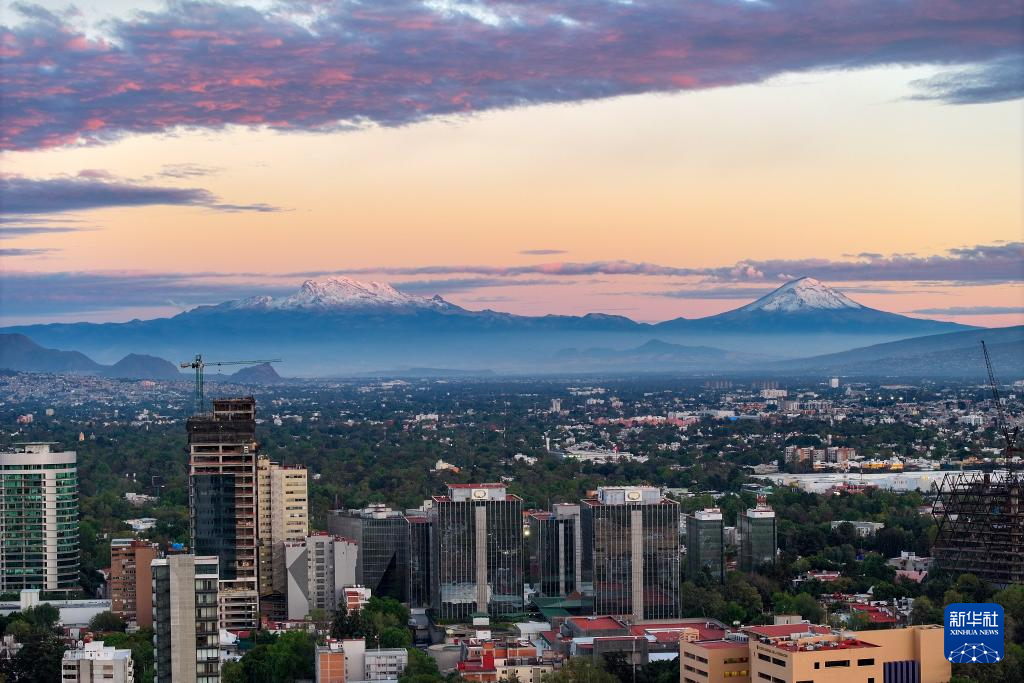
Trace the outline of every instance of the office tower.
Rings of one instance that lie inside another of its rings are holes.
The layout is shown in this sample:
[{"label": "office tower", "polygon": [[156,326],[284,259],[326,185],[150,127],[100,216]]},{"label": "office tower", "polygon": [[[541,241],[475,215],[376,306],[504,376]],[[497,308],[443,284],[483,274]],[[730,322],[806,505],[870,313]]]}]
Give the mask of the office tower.
[{"label": "office tower", "polygon": [[308,488],[306,468],[301,466],[282,466],[261,455],[257,461],[258,501],[259,574],[260,596],[286,592],[287,581],[285,573],[284,541],[304,539],[308,532]]},{"label": "office tower", "polygon": [[199,557],[192,555],[176,555],[152,561],[153,587],[154,666],[156,683],[219,683],[219,643],[218,610],[219,563],[217,557]]},{"label": "office tower", "polygon": [[111,540],[111,569],[108,583],[111,601],[111,611],[118,615],[130,626],[149,628],[152,624],[152,583],[151,562],[159,556],[159,545],[148,541],[122,538]]},{"label": "office tower", "polygon": [[429,607],[431,603],[432,577],[432,551],[434,528],[430,510],[407,514],[406,518],[408,526],[409,540],[406,598],[411,608]]},{"label": "office tower", "polygon": [[393,510],[381,503],[373,503],[362,510],[329,510],[327,527],[330,534],[354,540],[359,548],[356,572],[356,582],[371,589],[374,595],[406,600],[405,591],[407,586],[409,530],[407,521],[401,512]]},{"label": "office tower", "polygon": [[104,646],[103,640],[83,643],[79,648],[66,650],[62,659],[61,683],[134,683],[134,671],[131,649],[117,649],[112,646]]},{"label": "office tower", "polygon": [[523,530],[522,499],[507,493],[504,484],[450,484],[447,495],[432,498],[437,521],[434,543],[434,583],[436,587],[433,610],[440,619],[453,621],[464,620],[474,613],[485,613],[495,617],[523,611]]},{"label": "office tower", "polygon": [[593,590],[595,614],[613,615],[633,620],[675,618],[679,612],[679,504],[661,495],[660,488],[644,486],[600,487],[595,497],[582,500],[580,508],[581,514],[583,561],[582,568],[584,583]]},{"label": "office tower", "polygon": [[580,506],[572,504],[555,504],[550,512],[540,511],[528,514],[531,573],[534,587],[540,595],[548,597],[565,596],[579,590],[578,581],[582,576],[582,531],[580,521]]},{"label": "office tower", "polygon": [[258,447],[255,438],[255,399],[249,398],[213,399],[211,412],[192,416],[187,422],[190,468],[189,486],[192,550],[196,555],[219,557],[219,590],[221,627],[228,630],[252,630],[258,626],[257,509],[257,488],[256,465]]},{"label": "office tower", "polygon": [[322,532],[313,534],[300,541],[285,541],[282,545],[286,575],[287,618],[291,620],[303,620],[312,609],[322,609],[330,613],[335,612],[342,597],[344,588],[355,585],[358,547],[352,540]]},{"label": "office tower", "polygon": [[12,593],[27,589],[37,589],[48,592],[72,592],[79,589],[78,495],[76,457],[75,451],[60,451],[51,443],[18,443],[12,452],[0,453],[0,593]]},{"label": "office tower", "polygon": [[755,507],[747,510],[739,519],[739,567],[741,571],[750,572],[765,564],[770,564],[774,565],[777,553],[777,543],[776,520],[775,512],[765,501],[764,497],[759,496]]},{"label": "office tower", "polygon": [[687,556],[688,574],[692,579],[706,569],[715,580],[724,581],[724,531],[722,513],[717,507],[697,511],[686,518],[687,526],[687,542],[686,546]]}]

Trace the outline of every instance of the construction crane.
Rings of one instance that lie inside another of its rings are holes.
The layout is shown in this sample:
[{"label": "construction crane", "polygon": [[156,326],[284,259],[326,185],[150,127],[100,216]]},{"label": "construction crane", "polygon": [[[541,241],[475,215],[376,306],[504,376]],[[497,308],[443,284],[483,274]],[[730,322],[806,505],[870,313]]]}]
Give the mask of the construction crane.
[{"label": "construction crane", "polygon": [[996,429],[1001,432],[1005,441],[1004,459],[1008,473],[1012,471],[1012,464],[1011,460],[1016,449],[1016,441],[1020,427],[1015,427],[1011,430],[1006,420],[1005,412],[1003,408],[989,353],[985,342],[981,339],[981,344],[987,371],[989,387],[996,410]]},{"label": "construction crane", "polygon": [[202,413],[204,406],[204,367],[210,366],[253,365],[281,362],[281,359],[248,360],[226,361],[204,361],[201,354],[196,354],[193,360],[180,363],[181,368],[185,369],[192,368],[195,372],[195,409],[197,414]]}]

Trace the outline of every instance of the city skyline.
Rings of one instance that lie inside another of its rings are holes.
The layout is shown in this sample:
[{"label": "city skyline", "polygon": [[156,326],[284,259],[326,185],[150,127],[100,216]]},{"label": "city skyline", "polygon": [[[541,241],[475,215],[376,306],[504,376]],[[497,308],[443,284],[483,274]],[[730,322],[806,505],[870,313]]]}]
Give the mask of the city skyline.
[{"label": "city skyline", "polygon": [[0,313],[5,323],[148,318],[259,293],[287,293],[307,278],[336,274],[387,282],[411,293],[442,296],[463,307],[526,314],[607,312],[647,321],[715,314],[759,297],[791,277],[814,276],[876,309],[993,327],[1024,322],[1022,224],[1020,7],[926,2],[824,10],[806,3],[574,5],[430,2],[359,11],[349,4],[305,10],[295,3],[85,3],[76,14],[49,2],[10,11],[3,17],[5,112],[0,121],[3,150]]}]

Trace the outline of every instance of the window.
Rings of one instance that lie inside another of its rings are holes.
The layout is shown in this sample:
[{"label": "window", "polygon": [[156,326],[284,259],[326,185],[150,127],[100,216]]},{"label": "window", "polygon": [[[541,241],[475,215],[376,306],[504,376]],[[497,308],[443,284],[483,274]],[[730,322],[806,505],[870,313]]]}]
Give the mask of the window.
[{"label": "window", "polygon": [[771,676],[763,672],[759,672],[758,674],[759,678],[766,680],[771,681]]},{"label": "window", "polygon": [[770,662],[772,658],[767,655],[759,653],[758,656],[759,659],[766,662]]},{"label": "window", "polygon": [[820,669],[820,662],[814,662],[814,669]]},{"label": "window", "polygon": [[857,664],[859,666],[871,666],[875,664],[875,660],[872,658],[867,658],[863,659],[858,659]]},{"label": "window", "polygon": [[778,658],[771,658],[772,663],[776,665],[781,667],[785,667],[786,665],[786,661]]},{"label": "window", "polygon": [[832,661],[825,661],[825,668],[842,667],[850,667],[850,660],[834,660]]}]

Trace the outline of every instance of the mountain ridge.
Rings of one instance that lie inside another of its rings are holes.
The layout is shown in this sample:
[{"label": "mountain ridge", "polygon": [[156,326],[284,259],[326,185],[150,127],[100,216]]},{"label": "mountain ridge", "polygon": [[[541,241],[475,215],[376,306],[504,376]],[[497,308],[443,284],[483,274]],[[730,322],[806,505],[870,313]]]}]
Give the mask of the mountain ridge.
[{"label": "mountain ridge", "polygon": [[630,349],[652,339],[692,347],[713,347],[732,354],[748,353],[754,347],[761,354],[793,358],[824,352],[841,351],[880,342],[970,328],[959,324],[913,318],[864,307],[824,284],[809,278],[792,281],[752,304],[702,319],[679,318],[655,324],[634,321],[624,316],[605,314],[528,316],[490,310],[467,310],[438,297],[411,296],[383,283],[361,283],[346,277],[307,281],[292,295],[277,297],[258,296],[191,309],[171,317],[116,323],[62,323],[8,327],[0,332],[21,333],[46,346],[78,350],[105,364],[140,350],[164,358],[189,358],[199,351],[214,357],[285,357],[287,374],[329,376],[344,372],[372,371],[381,367],[490,368],[498,371],[527,372],[551,362],[553,354],[568,347]]}]

